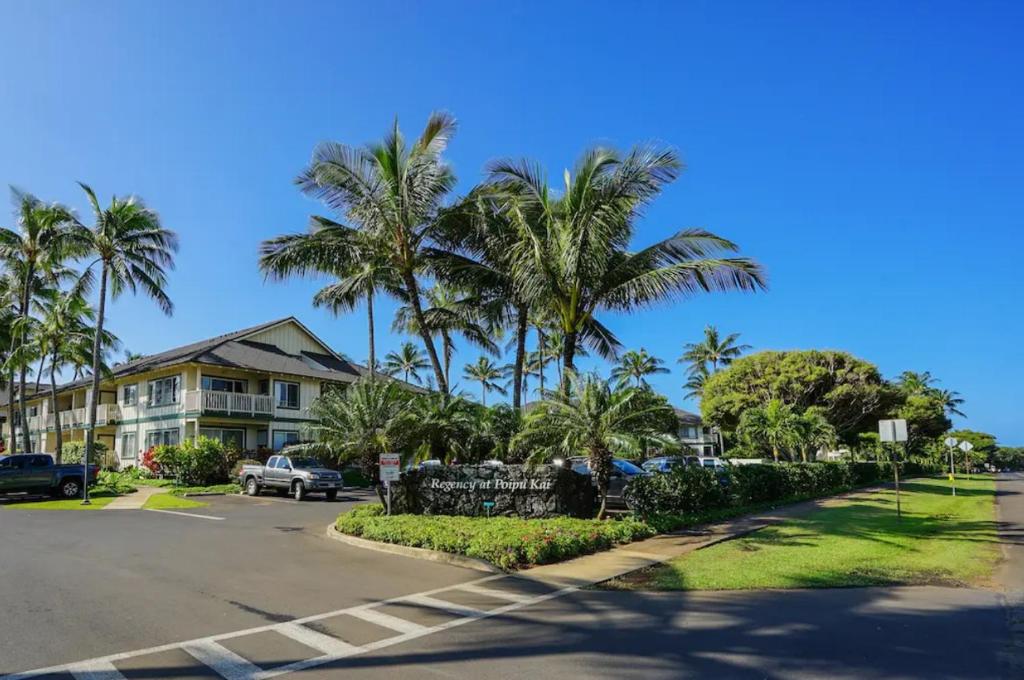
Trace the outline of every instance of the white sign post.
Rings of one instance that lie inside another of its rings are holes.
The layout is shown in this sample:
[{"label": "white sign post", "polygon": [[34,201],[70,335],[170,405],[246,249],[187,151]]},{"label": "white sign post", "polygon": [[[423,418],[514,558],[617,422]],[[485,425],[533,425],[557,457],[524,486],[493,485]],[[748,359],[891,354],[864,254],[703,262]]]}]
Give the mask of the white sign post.
[{"label": "white sign post", "polygon": [[387,496],[387,514],[391,516],[391,499],[390,482],[400,480],[400,458],[399,454],[384,453],[379,455],[379,467],[380,479],[385,485]]},{"label": "white sign post", "polygon": [[954,461],[954,449],[960,443],[955,437],[947,437],[944,441],[949,453],[949,481],[951,482],[952,490],[952,495],[956,496],[955,474]]},{"label": "white sign post", "polygon": [[901,509],[899,479],[899,470],[898,443],[903,442],[905,446],[908,438],[907,433],[907,424],[905,419],[895,419],[893,420],[883,420],[879,421],[879,433],[881,442],[887,442],[893,444],[892,456],[896,497],[897,515],[901,519]]},{"label": "white sign post", "polygon": [[964,453],[965,476],[966,476],[970,479],[971,466],[970,463],[970,451],[973,450],[973,444],[967,440],[960,442],[959,447]]}]

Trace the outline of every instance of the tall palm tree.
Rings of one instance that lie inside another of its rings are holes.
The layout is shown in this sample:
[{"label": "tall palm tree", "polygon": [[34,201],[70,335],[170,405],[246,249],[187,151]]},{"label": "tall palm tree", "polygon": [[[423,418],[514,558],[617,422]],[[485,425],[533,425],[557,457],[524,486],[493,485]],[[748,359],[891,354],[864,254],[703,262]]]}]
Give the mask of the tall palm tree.
[{"label": "tall palm tree", "polygon": [[686,384],[685,382],[683,386],[686,398],[691,399],[702,399],[704,388],[706,382],[710,376],[705,365],[699,365],[693,367],[688,371]]},{"label": "tall palm tree", "polygon": [[613,356],[620,342],[595,316],[602,311],[629,312],[673,298],[685,298],[702,291],[731,290],[754,290],[764,287],[762,269],[750,259],[722,255],[738,250],[734,243],[701,229],[688,229],[636,252],[629,250],[639,213],[679,174],[681,163],[673,151],[640,147],[624,155],[610,149],[594,148],[583,155],[572,173],[565,172],[563,190],[557,195],[550,190],[541,168],[527,162],[500,161],[490,166],[490,183],[508,195],[512,217],[520,233],[514,252],[517,284],[526,300],[549,302],[566,339],[563,360],[564,372],[573,372],[577,339],[581,339],[604,357]]},{"label": "tall palm tree", "polygon": [[943,404],[945,412],[949,415],[957,415],[961,417],[967,417],[959,408],[965,403],[965,399],[956,391],[947,389],[938,389],[935,394]]},{"label": "tall palm tree", "polygon": [[[97,258],[86,268],[89,273],[94,265],[99,265],[99,295],[92,354],[92,375],[85,454],[83,463],[87,465],[92,453],[97,412],[102,355],[105,333],[104,327],[108,287],[111,300],[115,300],[126,290],[135,293],[141,288],[167,316],[173,314],[173,304],[166,292],[166,271],[174,267],[174,255],[179,247],[176,233],[163,227],[156,212],[146,206],[136,197],[121,198],[113,197],[106,209],[101,206],[93,190],[87,184],[79,183],[86,195],[94,214],[94,223],[91,228],[81,227],[75,230],[76,247]],[[83,502],[88,502],[87,486],[83,485]]]},{"label": "tall palm tree", "polygon": [[752,444],[769,448],[772,452],[775,462],[779,462],[781,452],[788,449],[797,443],[799,434],[799,417],[790,406],[777,399],[771,399],[767,405],[749,408],[741,414],[737,430],[738,434]]},{"label": "tall palm tree", "polygon": [[795,423],[795,440],[799,448],[803,462],[808,462],[808,451],[836,446],[837,438],[836,430],[825,417],[824,410],[819,407],[811,407],[797,417]]},{"label": "tall palm tree", "polygon": [[338,279],[318,291],[314,297],[314,306],[326,306],[336,313],[353,311],[361,302],[366,304],[368,335],[368,365],[371,377],[376,373],[374,306],[375,295],[382,291],[396,297],[400,288],[397,273],[384,255],[383,244],[376,241],[374,233],[350,227],[324,217],[313,216],[307,233],[285,235],[266,240],[260,246],[259,266],[265,277],[280,280],[290,276],[327,275]]},{"label": "tall palm tree", "polygon": [[[450,368],[455,349],[454,336],[457,332],[473,345],[496,355],[500,350],[492,339],[493,331],[489,326],[488,321],[481,316],[482,307],[486,305],[477,294],[460,294],[449,286],[439,284],[426,291],[425,298],[430,306],[424,310],[423,317],[427,323],[431,335],[441,339],[443,369],[447,383],[451,384]],[[406,304],[396,310],[393,327],[396,332],[418,333],[412,305]]]},{"label": "tall palm tree", "polygon": [[714,373],[722,366],[728,366],[745,351],[751,349],[750,345],[738,344],[739,333],[733,333],[721,338],[716,327],[709,325],[704,328],[704,339],[698,343],[687,343],[684,347],[684,353],[678,362],[690,364],[691,370],[695,370],[698,366],[706,368],[707,364],[711,365],[710,373]]},{"label": "tall palm tree", "polygon": [[31,451],[31,440],[28,425],[26,399],[26,378],[29,364],[26,352],[29,341],[27,335],[33,297],[44,282],[52,280],[67,260],[81,253],[72,250],[69,238],[74,222],[74,215],[69,209],[59,204],[46,204],[30,194],[21,192],[12,188],[18,226],[17,230],[0,228],[0,260],[6,261],[9,269],[17,269],[20,277],[18,312],[21,328],[16,337],[16,343],[21,353],[19,358],[18,403],[21,416],[24,451]]},{"label": "tall palm tree", "polygon": [[10,438],[5,448],[9,452],[13,453],[16,448],[14,425],[15,401],[15,384],[13,364],[8,365],[8,360],[15,347],[15,336],[13,332],[13,328],[17,318],[18,280],[15,273],[4,268],[0,273],[0,370],[0,385],[6,389],[8,398],[6,419]]},{"label": "tall palm tree", "polygon": [[363,147],[353,147],[335,143],[322,143],[316,149],[311,163],[296,181],[305,193],[318,198],[343,215],[358,229],[372,233],[374,242],[382,245],[382,255],[394,270],[401,286],[404,299],[411,305],[418,332],[428,355],[437,384],[443,394],[448,394],[448,384],[424,315],[418,278],[425,266],[423,252],[435,229],[434,221],[441,203],[454,186],[456,178],[441,156],[456,128],[454,118],[441,112],[430,115],[423,133],[411,146],[406,143],[396,120],[391,130],[381,142]]},{"label": "tall palm tree", "polygon": [[928,371],[921,372],[909,371],[904,371],[897,379],[897,384],[908,393],[923,393],[932,388],[939,381]]},{"label": "tall palm tree", "polygon": [[513,450],[528,452],[531,463],[545,462],[553,456],[587,456],[600,496],[599,519],[604,517],[609,482],[615,453],[638,453],[647,442],[656,442],[668,447],[676,443],[673,436],[665,432],[665,423],[675,418],[671,408],[664,399],[647,390],[625,387],[612,388],[610,383],[593,374],[579,376],[569,373],[567,380],[572,385],[567,394],[558,390],[542,401],[525,416],[522,431],[513,438]]},{"label": "tall palm tree", "polygon": [[507,377],[507,370],[493,363],[489,358],[481,356],[476,363],[465,365],[463,377],[468,380],[479,382],[481,387],[481,402],[485,407],[487,392],[494,391],[502,395],[507,394],[504,384],[498,381]]},{"label": "tall palm tree", "polygon": [[664,361],[648,353],[645,349],[641,348],[638,352],[633,350],[624,353],[620,358],[619,364],[611,371],[611,377],[621,384],[634,380],[638,388],[648,386],[646,378],[652,375],[669,373],[668,369],[663,367]]},{"label": "tall palm tree", "polygon": [[419,349],[412,342],[404,342],[398,352],[391,351],[385,356],[384,367],[384,372],[391,376],[401,373],[404,375],[404,381],[408,383],[411,376],[417,384],[421,383],[419,372],[430,366]]}]

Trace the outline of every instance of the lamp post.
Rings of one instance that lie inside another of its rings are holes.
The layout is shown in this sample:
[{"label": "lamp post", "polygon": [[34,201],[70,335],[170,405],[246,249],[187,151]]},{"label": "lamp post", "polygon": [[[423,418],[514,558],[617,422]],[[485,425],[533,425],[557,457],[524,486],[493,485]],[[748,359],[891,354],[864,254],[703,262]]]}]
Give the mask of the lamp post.
[{"label": "lamp post", "polygon": [[943,441],[947,447],[949,456],[949,480],[952,486],[952,495],[956,496],[954,460],[954,450],[960,442],[954,437],[948,437]]},{"label": "lamp post", "polygon": [[959,443],[959,447],[964,453],[965,475],[969,475],[970,473],[969,452],[974,448],[972,444],[968,441],[963,441]]}]

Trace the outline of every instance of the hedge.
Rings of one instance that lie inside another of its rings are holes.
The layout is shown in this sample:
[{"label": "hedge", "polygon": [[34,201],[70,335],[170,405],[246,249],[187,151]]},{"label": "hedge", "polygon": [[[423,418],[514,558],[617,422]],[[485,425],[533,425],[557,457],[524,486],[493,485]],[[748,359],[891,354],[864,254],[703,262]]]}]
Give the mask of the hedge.
[{"label": "hedge", "polygon": [[336,526],[340,532],[372,540],[454,553],[485,560],[505,570],[560,561],[655,535],[655,530],[647,524],[632,518],[606,521],[565,518],[541,519],[526,519],[507,517],[483,517],[404,515],[384,516],[382,506],[376,504],[357,507],[339,516]]},{"label": "hedge", "polygon": [[[884,463],[816,462],[734,466],[718,473],[706,468],[684,467],[667,474],[633,479],[625,492],[635,515],[646,520],[666,515],[687,516],[735,507],[754,506],[800,498],[819,497],[892,479],[892,464]],[[916,463],[903,463],[900,468],[905,476],[915,476],[935,471]],[[665,522],[655,521],[661,527]]]}]

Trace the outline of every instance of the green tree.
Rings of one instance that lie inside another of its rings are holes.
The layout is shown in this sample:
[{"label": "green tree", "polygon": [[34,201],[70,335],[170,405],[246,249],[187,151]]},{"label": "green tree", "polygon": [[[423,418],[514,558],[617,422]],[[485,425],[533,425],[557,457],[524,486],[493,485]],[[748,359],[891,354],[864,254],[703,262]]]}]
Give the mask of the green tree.
[{"label": "green tree", "polygon": [[481,403],[486,407],[486,397],[488,392],[493,391],[503,395],[508,394],[503,382],[499,382],[507,377],[507,369],[498,366],[486,357],[481,356],[476,363],[465,365],[463,377],[468,380],[479,382],[481,387]]},{"label": "green tree", "polygon": [[435,231],[435,219],[441,203],[455,185],[455,177],[441,156],[455,130],[455,119],[446,114],[436,113],[431,115],[423,132],[415,144],[407,145],[396,120],[390,132],[381,142],[361,147],[353,147],[335,143],[323,143],[316,148],[312,162],[296,181],[306,194],[322,200],[360,230],[371,232],[374,242],[382,244],[382,254],[399,279],[403,299],[411,305],[416,327],[425,348],[439,388],[444,395],[448,393],[448,384],[424,314],[418,277],[425,268],[424,251]]},{"label": "green tree", "polygon": [[315,216],[311,218],[308,232],[280,236],[264,241],[260,247],[259,267],[265,277],[280,280],[292,276],[327,275],[336,280],[321,289],[314,296],[314,306],[327,307],[335,314],[354,311],[361,303],[365,303],[367,316],[368,364],[370,375],[375,375],[377,365],[374,314],[374,301],[379,291],[398,298],[401,290],[398,274],[385,254],[385,245],[378,241],[375,232],[353,228],[323,217]]},{"label": "green tree", "polygon": [[533,163],[501,161],[491,165],[489,184],[506,195],[511,218],[519,233],[513,251],[516,287],[527,302],[552,306],[555,318],[564,335],[563,374],[574,371],[577,340],[583,340],[605,358],[613,355],[620,342],[595,316],[602,311],[629,312],[674,298],[686,297],[702,291],[731,290],[756,290],[764,286],[761,268],[750,259],[721,256],[738,249],[734,243],[703,230],[689,229],[635,252],[628,250],[639,213],[679,174],[681,163],[673,151],[639,147],[624,156],[610,149],[594,148],[583,155],[572,172],[565,171],[563,191],[552,193],[542,170]]},{"label": "green tree", "polygon": [[604,518],[609,483],[615,454],[639,453],[647,441],[668,447],[676,445],[676,438],[666,432],[666,423],[675,420],[674,413],[664,398],[648,390],[626,387],[613,388],[610,383],[593,374],[578,376],[568,373],[569,394],[561,391],[552,393],[525,416],[522,430],[512,441],[513,452],[527,452],[530,462],[542,463],[554,456],[587,456],[600,498],[598,518]]},{"label": "green tree", "polygon": [[[698,343],[687,343],[684,347],[684,354],[679,358],[679,363],[689,364],[691,372],[703,370],[707,373],[716,373],[719,368],[728,366],[745,351],[751,349],[750,345],[738,344],[739,333],[734,333],[721,338],[719,332],[714,326],[709,325],[704,328],[704,339]],[[709,372],[708,363],[711,367]]]},{"label": "green tree", "polygon": [[153,300],[165,314],[172,315],[173,304],[166,292],[166,271],[174,267],[174,255],[179,247],[176,233],[163,227],[156,212],[146,206],[136,197],[119,198],[114,196],[106,208],[102,208],[92,188],[80,182],[94,213],[94,223],[91,228],[79,227],[74,230],[75,250],[87,252],[97,259],[88,266],[87,273],[96,264],[100,265],[99,284],[99,298],[93,343],[91,392],[93,396],[88,406],[88,428],[86,432],[86,464],[91,459],[97,413],[102,354],[105,335],[104,328],[108,288],[111,300],[115,300],[125,291],[136,292],[140,289]]},{"label": "green tree", "polygon": [[384,372],[391,376],[401,373],[404,377],[404,381],[408,383],[411,376],[418,383],[422,382],[418,371],[428,368],[429,364],[423,356],[423,352],[410,342],[406,342],[401,345],[399,352],[389,352],[385,357]]},{"label": "green tree", "polygon": [[702,399],[705,385],[710,375],[705,367],[695,367],[688,372],[686,384],[684,382],[685,397],[689,399]]},{"label": "green tree", "polygon": [[441,393],[432,392],[415,396],[408,410],[410,447],[416,460],[436,459],[448,464],[471,457],[473,442],[480,425],[478,414],[481,407],[460,396],[447,397]]},{"label": "green tree", "polygon": [[638,351],[628,351],[621,356],[618,364],[611,372],[611,377],[621,384],[635,381],[635,387],[649,387],[646,377],[658,374],[668,374],[669,370],[663,366],[664,361],[648,353],[645,349],[642,348]]},{"label": "green tree", "polygon": [[764,406],[756,406],[749,408],[742,413],[737,430],[739,436],[753,446],[765,447],[771,451],[774,461],[779,462],[781,452],[787,451],[798,443],[800,434],[800,418],[790,406],[777,399],[772,399]]},{"label": "green tree", "polygon": [[825,417],[823,409],[816,407],[810,407],[804,413],[799,415],[796,420],[796,442],[803,462],[809,462],[809,451],[816,451],[836,446],[837,438],[835,430]]}]

